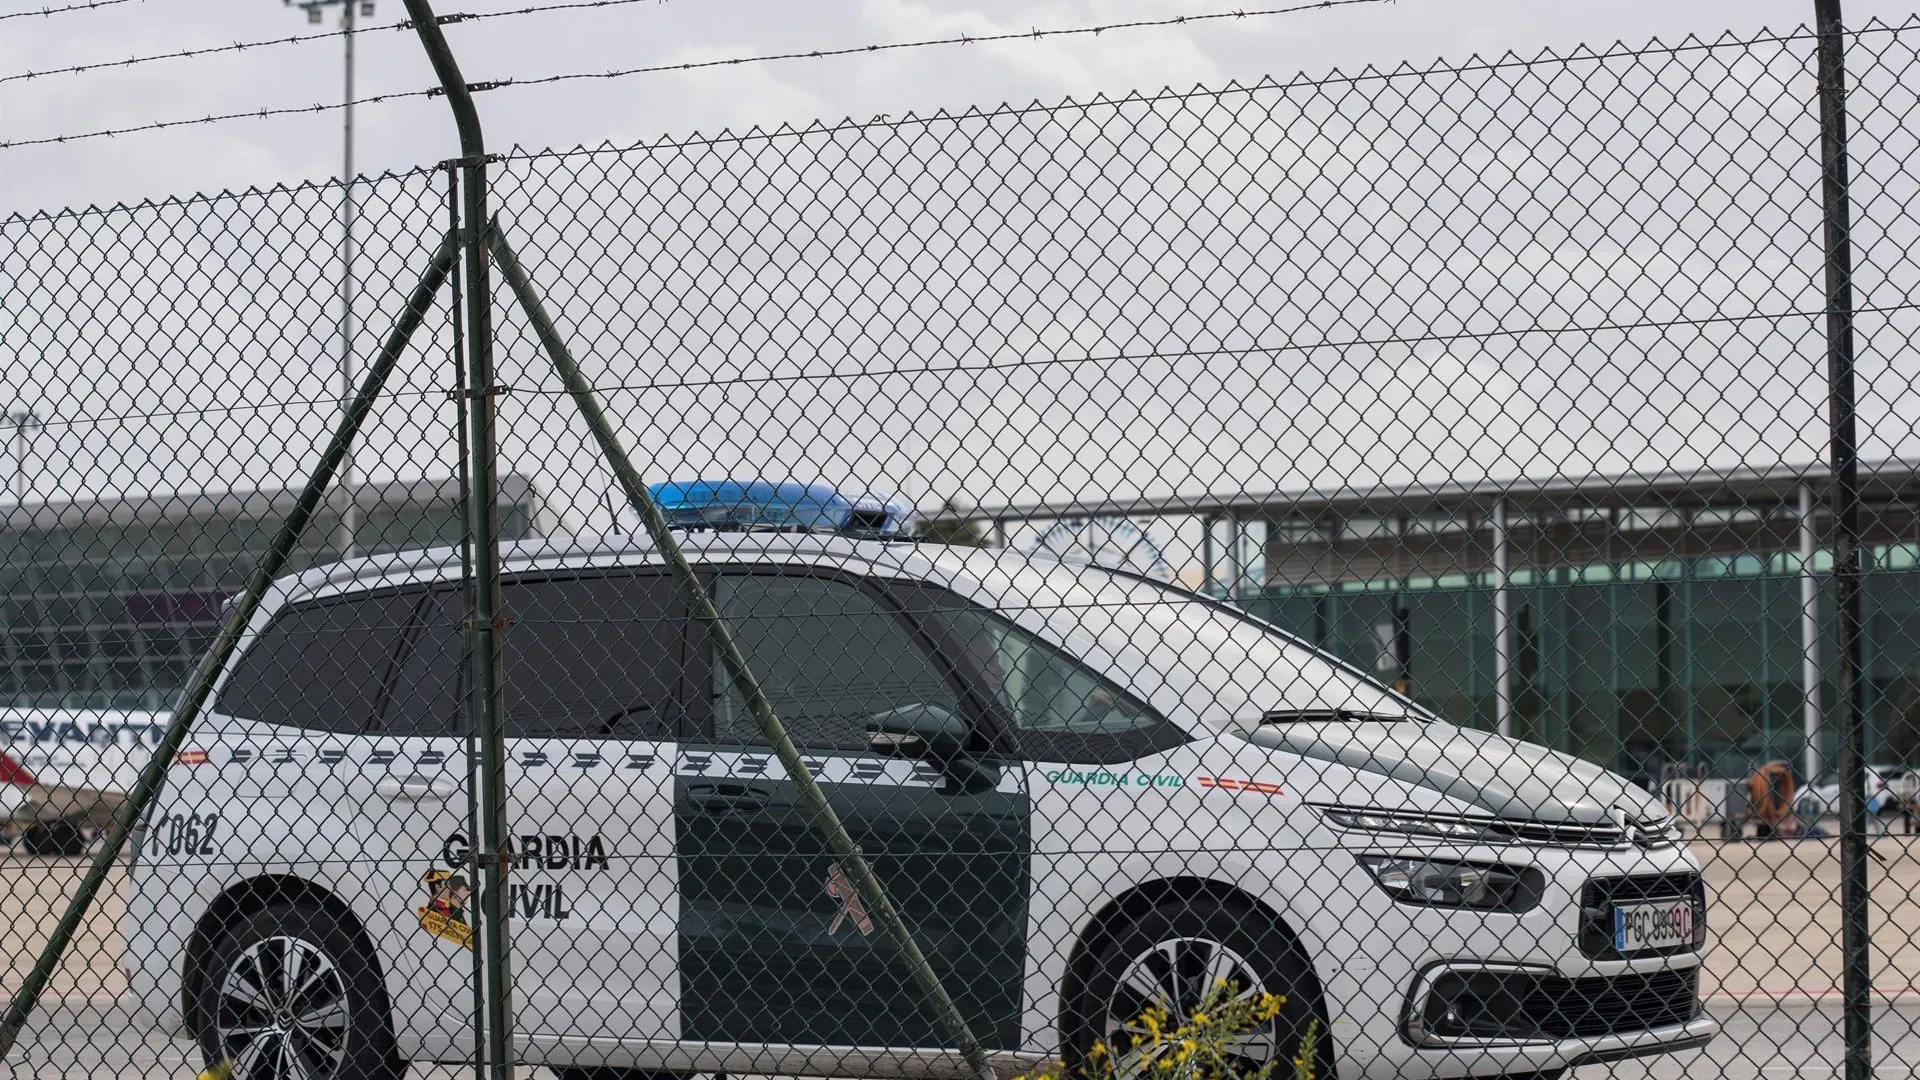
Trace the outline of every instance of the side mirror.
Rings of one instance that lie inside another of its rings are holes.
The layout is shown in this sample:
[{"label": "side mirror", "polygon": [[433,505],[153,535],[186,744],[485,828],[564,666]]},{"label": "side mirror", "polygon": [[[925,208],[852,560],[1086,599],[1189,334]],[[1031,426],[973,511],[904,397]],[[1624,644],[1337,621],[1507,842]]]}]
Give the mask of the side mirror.
[{"label": "side mirror", "polygon": [[963,756],[970,732],[965,720],[938,706],[916,703],[899,707],[872,716],[868,723],[869,746],[874,752],[886,755],[947,761]]}]

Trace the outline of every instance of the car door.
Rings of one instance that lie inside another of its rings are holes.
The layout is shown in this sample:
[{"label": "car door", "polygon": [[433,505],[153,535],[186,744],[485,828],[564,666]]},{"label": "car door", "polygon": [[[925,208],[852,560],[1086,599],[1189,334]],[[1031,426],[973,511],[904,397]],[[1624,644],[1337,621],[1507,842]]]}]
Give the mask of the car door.
[{"label": "car door", "polygon": [[[721,614],[838,815],[858,843],[973,1031],[992,1047],[1013,1047],[1019,1036],[1020,977],[1024,961],[1029,840],[1027,795],[1019,768],[999,769],[997,782],[961,791],[927,763],[877,755],[867,743],[869,719],[889,709],[922,704],[970,718],[979,711],[933,637],[909,618],[883,587],[846,576],[739,571],[721,573],[714,584]],[[684,1039],[705,1042],[939,1048],[947,1043],[882,928],[859,901],[750,715],[739,692],[702,647],[712,682],[703,745],[687,747],[676,770]]]},{"label": "car door", "polygon": [[[503,604],[511,623],[503,649],[506,698],[508,824],[512,854],[507,895],[517,1032],[555,1045],[595,1038],[672,1038],[677,1032],[670,772],[683,707],[681,607],[669,581],[651,572],[621,571],[516,577],[503,582]],[[472,860],[478,834],[468,734],[471,711],[464,625],[468,605],[461,589],[435,591],[399,666],[378,755],[393,764],[365,821],[370,842],[393,856],[378,872],[383,932],[408,1006],[399,1011],[404,1041],[432,1054],[471,1048],[478,875]]]},{"label": "car door", "polygon": [[529,1038],[574,1046],[590,1040],[670,1040],[679,1035],[672,772],[683,715],[684,626],[680,593],[670,576],[653,569],[620,569],[573,575],[517,578],[506,583],[503,601],[512,620],[504,653],[507,700],[509,824],[515,856],[509,875],[516,1027]]},{"label": "car door", "polygon": [[412,590],[417,608],[407,636],[395,647],[396,670],[381,723],[368,733],[366,754],[354,765],[372,784],[354,823],[367,858],[363,890],[373,914],[366,927],[393,976],[396,1034],[404,1052],[433,1056],[471,1047],[476,973],[471,911],[473,868],[466,863],[465,837],[472,832],[472,769],[467,758],[466,598],[456,587],[421,585]]}]

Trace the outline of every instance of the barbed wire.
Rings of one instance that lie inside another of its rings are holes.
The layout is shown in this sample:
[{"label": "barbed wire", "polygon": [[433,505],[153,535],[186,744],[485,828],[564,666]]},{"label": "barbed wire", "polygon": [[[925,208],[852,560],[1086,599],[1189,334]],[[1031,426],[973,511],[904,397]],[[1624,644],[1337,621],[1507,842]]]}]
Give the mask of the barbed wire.
[{"label": "barbed wire", "polygon": [[86,2],[69,4],[65,6],[4,13],[0,13],[0,21],[17,18],[34,17],[47,17],[134,2],[136,0],[86,0]]},{"label": "barbed wire", "polygon": [[647,74],[679,72],[756,63],[805,59],[822,59],[939,46],[982,44],[1007,41],[1033,41],[1059,37],[1094,36],[1117,30],[1175,27],[1215,21],[1275,16],[1357,5],[1395,4],[1399,0],[1318,0],[1286,7],[1261,9],[1246,9],[1047,30],[1035,29],[994,34],[954,36],[829,49],[663,64],[596,73],[581,72],[506,81],[501,85],[530,86],[581,80],[604,80]]},{"label": "barbed wire", "polygon": [[[71,135],[60,135],[0,142],[0,150],[65,143],[191,126],[204,125],[249,118],[263,119],[294,114],[314,114],[345,109],[347,102],[302,106],[274,107],[200,117],[160,121],[112,129],[103,129]],[[350,104],[357,106],[436,96],[443,91],[435,88],[430,90],[400,91],[353,99]]]},{"label": "barbed wire", "polygon": [[358,27],[336,31],[243,42],[133,57],[121,60],[100,61],[38,71],[28,71],[0,76],[0,84],[65,75],[78,74],[113,68],[126,68],[159,61],[191,58],[284,45],[304,44],[371,32],[400,28],[395,26]]},{"label": "barbed wire", "polygon": [[[797,59],[822,59],[911,49],[1076,36],[1096,36],[1110,31],[1181,26],[1223,20],[1278,16],[1346,6],[1392,4],[1399,0],[1316,0],[1310,3],[1267,9],[1246,9],[1066,28],[924,39],[821,50],[656,65],[605,72],[575,72],[528,79],[503,79],[471,83],[469,89],[475,91],[586,80],[604,80],[656,73],[665,73]],[[64,143],[251,118],[317,113],[411,98],[437,96],[444,91],[437,87],[429,90],[402,91],[328,104],[266,108],[78,133],[0,142],[0,150]],[[644,0],[572,0],[562,4],[540,5],[483,15],[448,15],[439,21],[452,23],[554,10],[612,6]],[[320,40],[333,35],[309,35],[293,40]],[[234,46],[222,46],[209,51],[232,51]],[[126,0],[101,0],[105,2],[130,2]]]},{"label": "barbed wire", "polygon": [[[125,68],[161,61],[191,58],[279,46],[308,44],[350,36],[389,31],[413,30],[413,23],[409,20],[391,24],[357,26],[334,31],[274,38],[137,56],[121,60],[99,61],[37,71],[29,71],[0,76],[0,84],[64,75],[79,74],[113,68]],[[624,6],[638,3],[661,4],[666,0],[573,0],[573,2],[535,5],[516,9],[472,14],[451,14],[440,19],[442,23],[472,22],[556,11]],[[114,4],[130,0],[105,0]],[[9,14],[0,18],[18,17]]]}]

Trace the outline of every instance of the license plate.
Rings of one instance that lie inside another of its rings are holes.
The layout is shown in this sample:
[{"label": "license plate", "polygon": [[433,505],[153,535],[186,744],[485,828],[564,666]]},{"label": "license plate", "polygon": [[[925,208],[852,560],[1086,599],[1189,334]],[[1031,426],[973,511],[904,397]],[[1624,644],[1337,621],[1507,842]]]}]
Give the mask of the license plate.
[{"label": "license plate", "polygon": [[1693,944],[1696,912],[1693,904],[1686,899],[1651,903],[1619,905],[1613,909],[1613,933],[1615,950],[1624,953],[1687,946]]}]

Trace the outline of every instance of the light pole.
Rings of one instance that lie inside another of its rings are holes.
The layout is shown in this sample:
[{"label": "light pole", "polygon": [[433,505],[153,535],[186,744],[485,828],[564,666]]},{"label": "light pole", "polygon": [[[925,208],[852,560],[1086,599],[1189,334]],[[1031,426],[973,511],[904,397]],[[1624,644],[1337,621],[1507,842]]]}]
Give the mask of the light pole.
[{"label": "light pole", "polygon": [[28,440],[30,430],[41,426],[40,420],[29,408],[9,412],[6,416],[6,422],[13,428],[14,456],[15,466],[13,480],[17,506],[24,505],[30,490],[28,482],[27,465]]},{"label": "light pole", "polygon": [[[355,68],[354,64],[356,15],[370,18],[374,13],[374,0],[282,0],[289,6],[297,6],[306,12],[310,23],[320,23],[324,7],[341,6],[344,50],[343,133],[339,251],[341,267],[338,325],[338,366],[340,407],[343,413],[354,396],[353,249],[354,200],[352,187],[354,134],[353,129]],[[338,470],[340,488],[346,495],[340,518],[336,547],[342,559],[357,555],[355,532],[357,515],[353,458],[350,447]]]}]

